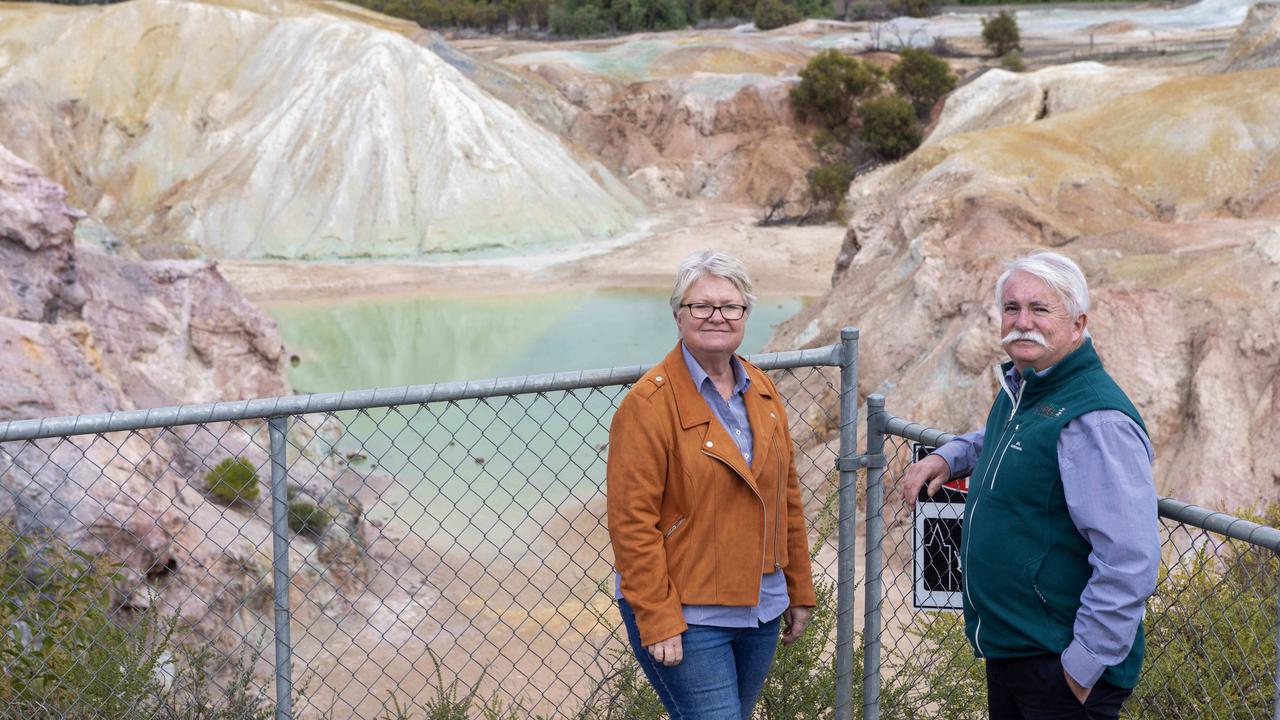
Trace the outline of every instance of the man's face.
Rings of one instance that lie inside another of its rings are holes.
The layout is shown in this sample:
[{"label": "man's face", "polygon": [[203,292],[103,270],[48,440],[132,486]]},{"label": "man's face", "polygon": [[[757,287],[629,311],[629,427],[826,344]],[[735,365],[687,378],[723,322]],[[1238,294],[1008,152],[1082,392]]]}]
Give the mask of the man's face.
[{"label": "man's face", "polygon": [[1001,305],[1001,344],[1019,372],[1029,367],[1042,371],[1054,365],[1080,345],[1083,340],[1087,319],[1084,313],[1072,320],[1063,298],[1040,278],[1024,272],[1015,272],[1006,282],[1002,290]]},{"label": "man's face", "polygon": [[[684,345],[698,358],[720,356],[727,357],[736,351],[743,340],[747,316],[733,321],[726,321],[718,310],[708,319],[699,319],[692,317],[689,308],[682,307],[674,315]],[[730,304],[745,304],[743,296],[730,281],[716,276],[706,275],[694,282],[682,300],[683,304],[708,304],[718,306]]]}]

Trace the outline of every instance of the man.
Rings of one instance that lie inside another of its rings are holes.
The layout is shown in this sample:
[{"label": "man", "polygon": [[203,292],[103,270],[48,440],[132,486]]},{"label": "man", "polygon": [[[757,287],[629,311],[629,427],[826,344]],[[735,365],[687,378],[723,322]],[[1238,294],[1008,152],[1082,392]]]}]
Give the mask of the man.
[{"label": "man", "polygon": [[1001,344],[1011,360],[1001,367],[1001,388],[983,429],[957,438],[909,469],[899,493],[912,506],[923,486],[931,497],[947,479],[970,475],[961,546],[965,631],[977,657],[985,658],[991,720],[1027,720],[1116,718],[1139,676],[1144,648],[1142,623],[1145,601],[1154,590],[1160,558],[1157,505],[1151,470],[1152,450],[1143,421],[1131,402],[1103,369],[1087,331],[1088,288],[1076,263],[1057,253],[1041,252],[1013,261],[996,283],[996,297],[1001,316]]}]

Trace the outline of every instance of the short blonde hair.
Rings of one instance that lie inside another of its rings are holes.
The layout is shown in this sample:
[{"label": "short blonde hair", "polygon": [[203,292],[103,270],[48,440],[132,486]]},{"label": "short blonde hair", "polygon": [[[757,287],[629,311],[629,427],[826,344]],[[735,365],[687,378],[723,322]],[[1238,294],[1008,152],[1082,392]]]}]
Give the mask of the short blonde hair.
[{"label": "short blonde hair", "polygon": [[701,278],[708,275],[722,278],[731,282],[743,296],[748,313],[755,303],[756,298],[753,292],[753,284],[743,264],[733,256],[718,250],[703,250],[692,253],[681,262],[677,272],[675,284],[670,299],[670,303],[673,313],[678,313],[684,297],[695,282]]}]

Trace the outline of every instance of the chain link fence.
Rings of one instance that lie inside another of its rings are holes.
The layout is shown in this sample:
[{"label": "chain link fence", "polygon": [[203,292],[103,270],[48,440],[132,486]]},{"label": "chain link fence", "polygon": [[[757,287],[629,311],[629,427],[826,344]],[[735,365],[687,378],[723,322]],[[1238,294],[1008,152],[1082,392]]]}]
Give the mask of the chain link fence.
[{"label": "chain link fence", "polygon": [[[612,600],[612,560],[604,520],[604,476],[611,414],[643,367],[4,423],[0,425],[0,703],[5,717],[623,718],[628,684],[636,679]],[[985,718],[985,680],[956,612],[916,608],[910,515],[892,493],[906,468],[913,441],[936,446],[951,436],[888,416],[878,395],[869,398],[867,453],[856,456],[856,330],[841,345],[752,358],[772,373],[788,406],[820,591],[836,612],[833,622],[816,622],[810,652],[829,674],[792,676],[778,697],[767,686],[759,717],[851,717],[860,705],[863,718]],[[1147,614],[1147,662],[1127,718],[1251,718],[1269,716],[1275,696],[1280,531],[1163,498],[1164,566]],[[816,710],[786,703],[799,685],[836,700]],[[854,556],[858,504],[867,507],[864,555]],[[854,476],[866,467],[865,498],[859,499]],[[853,577],[865,581],[855,599]],[[784,655],[777,666],[796,672]]]},{"label": "chain link fence", "polygon": [[[7,518],[0,536],[0,619],[9,630],[0,641],[0,704],[50,717],[552,717],[607,716],[626,666],[625,637],[613,602],[612,558],[605,521],[605,472],[611,415],[643,367],[619,369],[0,424],[0,516]],[[834,586],[836,572],[837,404],[842,346],[751,358],[771,372],[787,404],[819,581]],[[835,641],[817,644],[831,667]]]},{"label": "chain link fence", "polygon": [[[1146,658],[1139,685],[1124,707],[1124,718],[1151,720],[1174,718],[1231,719],[1280,717],[1277,699],[1278,594],[1280,590],[1280,532],[1268,526],[1278,524],[1274,508],[1256,523],[1162,498],[1160,504],[1163,556],[1157,588],[1146,609]],[[877,461],[868,476],[867,616],[865,630],[864,718],[951,718],[965,720],[987,717],[984,667],[965,639],[962,615],[956,610],[922,609],[936,599],[917,595],[920,565],[916,560],[913,516],[895,492],[915,454],[913,443],[936,448],[954,436],[886,414],[883,397],[871,396],[868,405],[868,451]],[[959,577],[937,578],[936,586],[944,590],[960,589]]]}]

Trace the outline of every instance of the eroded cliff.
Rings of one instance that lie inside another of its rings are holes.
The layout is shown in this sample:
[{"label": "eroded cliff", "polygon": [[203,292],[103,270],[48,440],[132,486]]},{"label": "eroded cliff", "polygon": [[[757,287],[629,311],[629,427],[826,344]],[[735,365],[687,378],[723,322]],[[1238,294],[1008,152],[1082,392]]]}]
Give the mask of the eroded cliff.
[{"label": "eroded cliff", "polygon": [[849,200],[856,210],[831,293],[783,327],[777,340],[782,345],[830,343],[839,325],[860,325],[869,351],[861,355],[861,393],[885,392],[892,413],[948,429],[964,430],[979,423],[996,387],[992,366],[1001,359],[992,287],[1005,261],[1038,247],[1053,247],[1079,260],[1091,280],[1094,305],[1089,324],[1104,360],[1146,416],[1157,450],[1158,490],[1217,508],[1275,499],[1280,492],[1280,452],[1264,431],[1280,422],[1280,130],[1280,69],[1183,78],[1040,121],[957,135],[930,143],[901,162],[855,181]]}]

